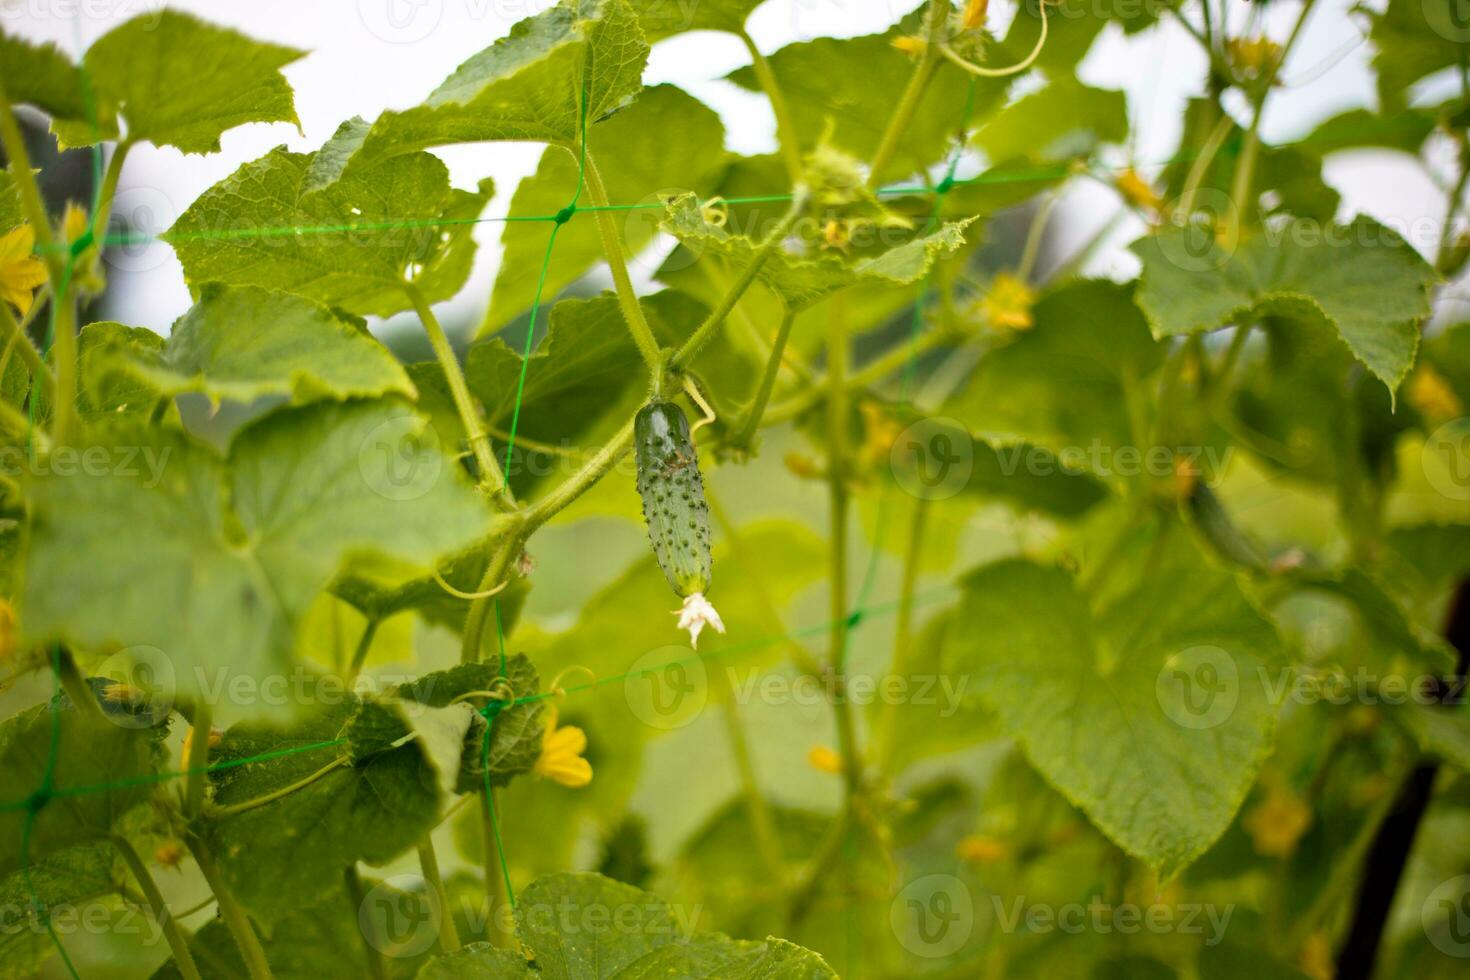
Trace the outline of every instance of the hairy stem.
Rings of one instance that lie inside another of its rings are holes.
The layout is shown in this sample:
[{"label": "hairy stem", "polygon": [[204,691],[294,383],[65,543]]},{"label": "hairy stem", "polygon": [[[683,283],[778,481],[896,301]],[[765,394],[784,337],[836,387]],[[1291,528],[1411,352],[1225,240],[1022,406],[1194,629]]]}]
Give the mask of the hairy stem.
[{"label": "hairy stem", "polygon": [[662,374],[662,359],[659,345],[644,315],[628,271],[626,248],[612,213],[607,193],[595,160],[590,153],[586,153],[584,178],[587,192],[595,208],[594,213],[603,242],[605,256],[613,278],[616,293],[624,319],[632,337],[651,373],[656,391],[661,388]]},{"label": "hairy stem", "polygon": [[794,313],[788,310],[784,314],[773,343],[772,350],[755,397],[738,432],[730,438],[731,445],[747,448],[759,426],[778,377],[784,353],[795,317]]},{"label": "hairy stem", "polygon": [[158,886],[138,852],[123,835],[112,835],[112,843],[121,855],[141,889],[153,917],[163,934],[173,954],[175,963],[181,975],[187,980],[200,980],[200,975],[185,937]]},{"label": "hairy stem", "polygon": [[[918,579],[929,510],[929,500],[921,497],[915,499],[903,564],[899,601],[896,618],[892,663],[889,672],[890,676],[903,677],[912,669],[910,661],[913,645],[913,616],[915,591]],[[876,753],[878,770],[885,773],[892,761],[897,717],[897,699],[887,699],[878,724]]]},{"label": "hairy stem", "polygon": [[462,944],[455,925],[448,895],[443,883],[431,835],[426,835],[417,847],[421,868],[426,882],[433,891],[439,906],[439,924],[438,941],[441,952],[447,954],[458,950]]},{"label": "hairy stem", "polygon": [[759,84],[771,105],[775,118],[779,149],[793,185],[801,181],[803,173],[802,157],[798,132],[783,92],[766,58],[759,50],[751,36],[743,29],[737,34],[752,57],[752,68]]},{"label": "hairy stem", "polygon": [[353,657],[347,672],[346,679],[349,686],[355,681],[363,666],[373,644],[379,625],[380,621],[376,616],[367,618],[363,632],[354,651]]},{"label": "hairy stem", "polygon": [[71,653],[65,649],[58,649],[54,661],[60,684],[78,711],[92,722],[100,723],[106,720],[98,701],[77,666]]},{"label": "hairy stem", "polygon": [[499,910],[511,899],[505,888],[506,869],[501,867],[499,850],[495,842],[495,810],[497,803],[493,790],[479,794],[482,805],[481,819],[484,875],[487,898],[490,904],[487,920],[487,934],[491,943],[500,948],[514,948],[515,936],[505,929],[505,921]]},{"label": "hairy stem", "polygon": [[457,357],[442,327],[423,294],[415,285],[405,282],[403,288],[418,314],[446,380],[455,406],[480,473],[481,488],[488,494],[510,500],[509,484],[496,461],[479,409],[470,393]]},{"label": "hairy stem", "polygon": [[[847,568],[848,549],[847,528],[850,499],[847,480],[848,403],[846,381],[849,347],[842,297],[838,296],[829,301],[828,336],[828,368],[830,383],[828,403],[828,433],[829,449],[828,468],[830,531],[830,606],[831,616],[829,664],[835,687],[840,691],[845,672],[848,651]],[[846,790],[849,800],[857,794],[861,780],[861,764],[859,759],[855,725],[849,701],[844,695],[832,698]]]},{"label": "hairy stem", "polygon": [[10,311],[8,303],[0,303],[0,340],[17,352],[34,380],[49,394],[54,393],[55,377],[26,332]]},{"label": "hairy stem", "polygon": [[914,70],[881,138],[871,164],[868,181],[869,185],[875,187],[880,183],[882,173],[888,166],[910,124],[919,104],[943,57],[940,46],[943,40],[949,4],[940,0],[930,0],[925,16],[927,43],[924,52]]},{"label": "hairy stem", "polygon": [[202,699],[195,704],[190,733],[189,750],[184,761],[185,774],[184,815],[191,820],[195,819],[202,813],[207,777],[207,767],[212,717],[212,707]]},{"label": "hairy stem", "polygon": [[190,834],[188,843],[202,874],[218,902],[220,916],[236,943],[251,980],[272,980],[272,973],[265,952],[245,910],[225,886],[212,854],[203,839],[196,834]]}]

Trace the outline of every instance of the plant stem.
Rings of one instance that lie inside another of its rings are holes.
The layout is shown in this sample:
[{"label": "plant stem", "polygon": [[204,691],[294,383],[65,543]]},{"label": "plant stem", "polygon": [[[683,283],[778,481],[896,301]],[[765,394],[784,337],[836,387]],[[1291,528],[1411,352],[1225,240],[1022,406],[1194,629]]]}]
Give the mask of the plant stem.
[{"label": "plant stem", "polygon": [[585,155],[584,179],[587,192],[595,208],[594,214],[602,237],[605,256],[611,272],[617,297],[628,329],[650,371],[656,392],[661,389],[662,375],[662,359],[659,345],[643,312],[629,274],[625,246],[609,207],[610,203],[599,170],[593,157],[588,151]]},{"label": "plant stem", "polygon": [[130,140],[124,139],[117,144],[109,161],[108,165],[97,201],[97,208],[92,218],[91,226],[99,256],[102,249],[107,232],[111,209],[124,164],[133,144]]},{"label": "plant stem", "polygon": [[776,888],[784,887],[784,861],[768,803],[760,790],[748,742],[738,711],[738,705],[731,690],[730,699],[722,713],[735,762],[741,781],[753,838],[768,876]]},{"label": "plant stem", "polygon": [[54,393],[55,377],[26,332],[10,311],[8,303],[0,303],[0,339],[17,351],[34,379],[49,394]]},{"label": "plant stem", "polygon": [[185,937],[155,881],[137,851],[124,836],[117,834],[110,839],[123,858],[141,889],[155,921],[161,930],[174,956],[175,964],[185,980],[200,980],[200,975]]},{"label": "plant stem", "polygon": [[763,265],[778,248],[805,206],[805,193],[799,187],[795,192],[790,208],[752,255],[749,263],[709,315],[673,356],[670,365],[674,370],[687,366],[727,317],[755,279]]},{"label": "plant stem", "polygon": [[212,716],[212,707],[206,702],[201,700],[196,702],[192,719],[188,757],[184,760],[185,776],[184,815],[191,820],[198,818],[202,811],[204,800]]},{"label": "plant stem", "polygon": [[369,653],[377,632],[380,621],[377,617],[369,617],[366,621],[363,632],[355,649],[346,677],[347,682],[350,687],[359,674]]},{"label": "plant stem", "polygon": [[79,712],[93,722],[105,722],[106,718],[95,696],[77,666],[70,652],[65,649],[59,649],[55,661],[60,684]]},{"label": "plant stem", "polygon": [[1241,215],[1251,194],[1254,169],[1259,153],[1259,131],[1265,106],[1276,78],[1300,35],[1306,21],[1317,0],[1304,0],[1302,8],[1277,60],[1262,80],[1258,93],[1253,101],[1252,119],[1246,133],[1241,157],[1237,163],[1232,183],[1231,194],[1234,227],[1229,240],[1235,240]]},{"label": "plant stem", "polygon": [[1188,222],[1192,213],[1194,197],[1219,149],[1235,124],[1234,119],[1221,109],[1221,115],[1209,134],[1192,164],[1179,198],[1175,211],[1176,219],[1182,222]]},{"label": "plant stem", "polygon": [[883,172],[888,166],[913,118],[919,104],[943,57],[940,47],[943,37],[949,4],[940,0],[930,0],[925,16],[927,40],[925,50],[914,70],[881,138],[871,164],[868,181],[870,187],[878,187]]},{"label": "plant stem", "polygon": [[272,791],[259,797],[226,806],[210,806],[207,812],[211,819],[222,819],[269,804],[292,794],[321,779],[345,765],[349,765],[351,761],[347,756],[336,759],[310,774],[286,786]]},{"label": "plant stem", "polygon": [[[913,643],[912,629],[915,591],[923,552],[929,505],[928,498],[915,498],[903,565],[899,601],[897,610],[892,664],[889,671],[890,676],[904,677],[911,668],[910,659]],[[887,699],[881,714],[876,737],[877,742],[876,757],[879,772],[886,772],[892,760],[896,727],[897,699]]]},{"label": "plant stem", "polygon": [[786,166],[793,185],[801,182],[803,171],[801,150],[796,128],[783,92],[767,60],[748,33],[742,28],[737,35],[745,45],[752,58],[752,68],[760,86],[770,102],[775,118],[779,149]]},{"label": "plant stem", "polygon": [[55,248],[49,219],[33,169],[22,131],[15,116],[2,80],[0,80],[0,142],[10,164],[9,168],[21,200],[22,207],[33,230],[36,250],[48,267],[53,283],[59,281],[64,265],[61,257]]},{"label": "plant stem", "polygon": [[[888,349],[848,376],[846,389],[857,390],[878,383],[906,365],[912,357],[916,357],[942,346],[948,339],[943,331],[932,330],[913,341],[906,336],[901,342]],[[830,375],[815,380],[792,397],[765,410],[761,421],[762,426],[778,424],[799,416],[825,397],[831,385]]]},{"label": "plant stem", "polygon": [[729,440],[732,445],[738,447],[747,447],[758,428],[779,374],[784,353],[796,315],[788,309],[784,314],[777,331],[766,367],[755,397],[738,432]]},{"label": "plant stem", "polygon": [[501,903],[509,903],[509,896],[505,891],[505,874],[500,865],[499,851],[495,844],[495,822],[494,810],[497,802],[492,791],[480,794],[482,805],[482,831],[483,863],[487,899],[490,903],[487,925],[490,943],[500,948],[514,948],[514,936],[504,930],[500,913]]},{"label": "plant stem", "polygon": [[[482,595],[472,601],[467,612],[461,645],[461,663],[479,662],[485,628],[496,596]],[[508,536],[494,552],[477,589],[476,593],[485,593],[499,585],[507,576],[511,563],[524,545],[526,536],[518,526],[506,532]]]},{"label": "plant stem", "polygon": [[[344,884],[354,917],[359,914],[367,897],[355,864],[344,869]],[[358,929],[372,980],[388,980],[388,973],[380,951],[369,939],[366,930]]]},{"label": "plant stem", "polygon": [[426,835],[418,846],[418,853],[423,874],[426,882],[433,890],[439,905],[439,930],[438,939],[441,952],[447,954],[458,950],[462,944],[455,925],[446,890],[443,883],[431,835]]},{"label": "plant stem", "polygon": [[196,834],[190,834],[188,843],[202,874],[218,902],[220,916],[236,943],[251,980],[272,980],[272,972],[265,952],[244,909],[226,887],[207,844]]},{"label": "plant stem", "polygon": [[1017,266],[1016,277],[1023,282],[1029,281],[1032,274],[1049,217],[1059,198],[1060,194],[1051,194],[1046,197],[1038,207],[1030,226],[1024,243],[1022,255]]},{"label": "plant stem", "polygon": [[848,801],[857,795],[861,781],[861,767],[851,706],[842,689],[848,651],[847,568],[848,547],[847,534],[849,499],[847,472],[848,403],[846,385],[849,348],[842,296],[835,296],[829,302],[828,333],[828,373],[830,381],[828,404],[828,433],[829,449],[828,468],[830,531],[830,616],[829,668],[834,682],[833,706]]},{"label": "plant stem", "polygon": [[[1389,812],[1372,841],[1365,860],[1352,920],[1336,961],[1336,976],[1342,980],[1367,980],[1373,975],[1382,935],[1419,828],[1429,806],[1440,763],[1425,760],[1414,767],[1396,795]],[[1464,677],[1470,672],[1470,578],[1461,578],[1450,603],[1444,636],[1459,653],[1454,673],[1441,687],[1446,699],[1463,690]],[[1452,710],[1447,706],[1427,705],[1424,710]]]},{"label": "plant stem", "polygon": [[480,486],[487,494],[512,500],[509,484],[495,459],[478,407],[470,393],[457,357],[442,327],[423,294],[414,284],[404,282],[403,288],[419,316],[448,385],[455,406],[480,472]]}]

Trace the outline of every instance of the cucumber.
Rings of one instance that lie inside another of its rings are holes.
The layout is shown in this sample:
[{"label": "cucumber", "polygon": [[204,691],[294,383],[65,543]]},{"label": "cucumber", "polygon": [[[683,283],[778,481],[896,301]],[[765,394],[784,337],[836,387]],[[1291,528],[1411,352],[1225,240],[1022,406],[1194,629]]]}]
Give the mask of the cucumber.
[{"label": "cucumber", "polygon": [[652,550],[672,589],[686,601],[680,611],[680,628],[689,629],[694,645],[704,624],[724,632],[723,622],[704,596],[711,584],[711,557],[709,517],[697,455],[685,413],[674,403],[655,401],[641,409],[635,419],[635,450],[638,486]]}]

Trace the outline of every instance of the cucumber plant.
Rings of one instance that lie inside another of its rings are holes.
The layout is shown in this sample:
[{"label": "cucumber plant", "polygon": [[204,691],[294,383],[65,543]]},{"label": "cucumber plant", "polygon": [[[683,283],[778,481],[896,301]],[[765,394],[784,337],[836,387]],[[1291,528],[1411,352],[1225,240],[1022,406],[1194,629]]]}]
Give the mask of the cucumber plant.
[{"label": "cucumber plant", "polygon": [[[1470,875],[1470,721],[1462,696],[1470,641],[1470,336],[1459,294],[1470,258],[1470,43],[1452,0],[1097,3],[1090,0],[909,0],[876,32],[764,44],[778,0],[560,0],[515,24],[426,92],[325,130],[302,126],[288,74],[308,53],[173,9],[122,19],[76,51],[31,37],[27,21],[0,22],[0,804],[0,976],[304,977],[1449,977],[1463,972]],[[651,49],[715,31],[749,59],[724,79],[770,107],[772,153],[735,153],[724,116],[680,84],[645,84]],[[190,304],[173,324],[111,322],[119,251],[142,241],[177,258]],[[228,156],[228,174],[152,228],[146,161]],[[1183,115],[1095,82],[1158,58],[1154,44],[1190,46]],[[540,143],[537,168],[510,191],[445,164],[461,144]],[[1433,177],[1434,207],[1395,224],[1404,202],[1340,179],[1363,156]],[[1314,88],[1341,110],[1288,132],[1276,115],[1286,90]],[[34,152],[39,120],[60,147],[93,163],[89,193],[54,194],[77,167]],[[287,143],[247,160],[227,132],[276,126]],[[1090,235],[1071,209],[1080,187],[1115,213]],[[475,278],[477,248],[497,235],[503,258],[492,284]],[[1178,146],[1151,158],[1138,137],[1175,130]],[[1346,34],[1348,67],[1312,60]],[[405,33],[357,4],[369,31]],[[1338,89],[1355,70],[1373,98]]]}]

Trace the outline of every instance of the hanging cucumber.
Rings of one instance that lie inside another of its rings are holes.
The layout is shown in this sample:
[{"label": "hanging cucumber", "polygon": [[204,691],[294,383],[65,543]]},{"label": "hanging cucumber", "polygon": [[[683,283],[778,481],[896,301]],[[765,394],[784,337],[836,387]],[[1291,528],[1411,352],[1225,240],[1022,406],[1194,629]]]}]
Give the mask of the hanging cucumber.
[{"label": "hanging cucumber", "polygon": [[696,646],[699,633],[706,624],[723,634],[725,628],[715,608],[704,598],[712,580],[709,520],[697,455],[686,416],[676,404],[655,400],[640,410],[635,419],[635,451],[637,467],[637,485],[653,551],[672,588],[684,599],[677,626],[690,632],[692,646]]}]

